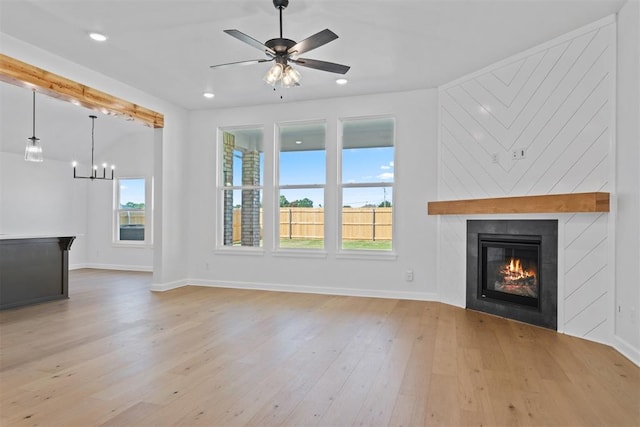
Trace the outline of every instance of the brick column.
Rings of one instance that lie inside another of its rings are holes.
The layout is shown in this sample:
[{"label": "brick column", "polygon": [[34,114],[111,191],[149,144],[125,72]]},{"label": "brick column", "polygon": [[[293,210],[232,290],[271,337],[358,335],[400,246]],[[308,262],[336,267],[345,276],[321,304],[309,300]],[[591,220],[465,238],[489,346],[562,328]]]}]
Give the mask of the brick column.
[{"label": "brick column", "polygon": [[[252,189],[250,190],[242,190],[242,202],[241,223],[242,232],[241,241],[243,246],[260,246],[260,189]],[[259,151],[243,150],[242,173],[242,186],[260,186],[260,155]]]},{"label": "brick column", "polygon": [[[233,185],[233,153],[235,145],[235,136],[229,133],[225,132],[223,134],[223,186],[228,186]],[[224,217],[224,226],[223,245],[233,245],[233,191],[223,191],[224,209],[223,213]]]}]

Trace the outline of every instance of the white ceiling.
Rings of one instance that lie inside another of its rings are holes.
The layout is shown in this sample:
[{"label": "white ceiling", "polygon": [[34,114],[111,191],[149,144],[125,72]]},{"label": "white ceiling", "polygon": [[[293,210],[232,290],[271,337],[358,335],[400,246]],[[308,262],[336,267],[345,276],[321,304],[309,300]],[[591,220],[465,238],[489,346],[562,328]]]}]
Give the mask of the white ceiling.
[{"label": "white ceiling", "polygon": [[[213,70],[208,65],[265,57],[261,52],[224,33],[224,29],[237,29],[261,41],[278,36],[278,13],[269,0],[0,0],[0,32],[36,46],[188,109],[204,109],[294,101],[435,87],[616,12],[626,0],[292,0],[283,14],[283,36],[299,41],[325,28],[335,32],[340,38],[303,55],[304,57],[351,65],[346,86],[335,85],[336,74],[299,67],[302,76],[301,87],[274,90],[261,80],[270,63]],[[9,90],[0,83],[2,99],[1,124],[19,124],[19,140],[31,136],[31,96],[25,89]],[[75,106],[64,112],[75,121],[71,126],[61,115],[49,114],[43,108],[59,105],[62,101],[42,102],[39,112],[41,133],[48,132],[56,125],[63,141],[72,129],[81,129],[76,138],[86,138],[90,123],[87,111],[80,114]],[[86,37],[89,31],[101,31],[110,38],[100,45]],[[215,98],[206,100],[201,94],[213,90]],[[128,132],[130,123],[121,124],[120,132]],[[12,94],[20,97],[19,105],[8,97]]]}]

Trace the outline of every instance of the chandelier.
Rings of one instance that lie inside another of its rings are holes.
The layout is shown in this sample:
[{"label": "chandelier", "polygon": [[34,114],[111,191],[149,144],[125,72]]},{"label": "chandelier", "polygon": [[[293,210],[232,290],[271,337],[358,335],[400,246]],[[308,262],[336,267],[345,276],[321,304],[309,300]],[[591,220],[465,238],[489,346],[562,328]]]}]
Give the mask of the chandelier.
[{"label": "chandelier", "polygon": [[76,170],[77,166],[77,162],[75,160],[72,164],[73,168],[73,177],[79,179],[102,180],[114,180],[114,172],[115,166],[111,164],[111,173],[110,177],[106,175],[107,163],[102,163],[102,176],[98,176],[98,168],[94,161],[94,148],[95,144],[94,137],[95,119],[98,117],[94,115],[89,115],[92,121],[91,134],[91,160],[92,170],[90,175],[86,176],[82,176],[78,175]]}]

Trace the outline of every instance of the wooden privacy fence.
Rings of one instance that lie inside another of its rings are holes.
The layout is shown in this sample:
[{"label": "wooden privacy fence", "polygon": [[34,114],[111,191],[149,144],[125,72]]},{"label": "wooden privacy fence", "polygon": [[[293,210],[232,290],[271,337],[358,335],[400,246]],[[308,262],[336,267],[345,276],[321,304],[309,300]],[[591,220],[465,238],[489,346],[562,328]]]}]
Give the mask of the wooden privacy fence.
[{"label": "wooden privacy fence", "polygon": [[[392,240],[392,207],[385,208],[343,208],[342,213],[343,226],[342,231],[342,240]],[[279,214],[280,234],[280,239],[324,239],[324,208],[282,207]],[[241,208],[235,208],[233,214],[233,241],[239,241],[241,237]]]},{"label": "wooden privacy fence", "polygon": [[343,240],[392,240],[392,207],[386,207],[384,208],[343,208],[342,213],[342,223],[343,221],[342,236]]},{"label": "wooden privacy fence", "polygon": [[134,211],[133,209],[128,211],[119,211],[119,217],[120,225],[144,225],[145,221],[145,210],[140,210]]}]

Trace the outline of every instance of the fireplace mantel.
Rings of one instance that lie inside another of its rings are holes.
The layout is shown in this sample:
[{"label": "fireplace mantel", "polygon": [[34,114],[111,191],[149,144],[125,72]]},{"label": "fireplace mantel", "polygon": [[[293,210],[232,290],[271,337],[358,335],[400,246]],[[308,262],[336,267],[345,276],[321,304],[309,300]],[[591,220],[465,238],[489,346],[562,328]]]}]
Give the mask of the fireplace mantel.
[{"label": "fireplace mantel", "polygon": [[544,195],[491,198],[444,201],[434,201],[428,202],[428,215],[446,215],[479,214],[561,213],[594,212],[609,212],[609,204],[610,194],[606,192],[591,192],[587,193],[575,193]]}]

